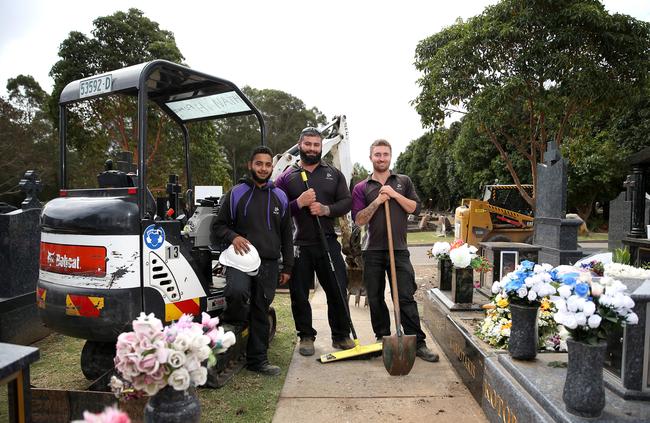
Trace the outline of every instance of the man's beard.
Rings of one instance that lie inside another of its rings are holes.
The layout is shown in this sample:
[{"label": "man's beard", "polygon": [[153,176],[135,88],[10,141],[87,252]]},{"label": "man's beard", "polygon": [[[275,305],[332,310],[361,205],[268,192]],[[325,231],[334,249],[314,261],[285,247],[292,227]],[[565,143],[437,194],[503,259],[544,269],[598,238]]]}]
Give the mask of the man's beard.
[{"label": "man's beard", "polygon": [[316,155],[309,155],[300,150],[299,153],[301,162],[302,162],[307,165],[313,165],[319,163],[321,159],[322,153],[322,151],[320,152]]},{"label": "man's beard", "polygon": [[376,172],[383,172],[388,170],[390,165],[391,164],[376,164],[378,165],[373,164],[373,170]]},{"label": "man's beard", "polygon": [[271,175],[270,175],[265,178],[260,178],[257,174],[253,169],[250,169],[249,171],[254,181],[261,184],[266,183],[269,181]]}]

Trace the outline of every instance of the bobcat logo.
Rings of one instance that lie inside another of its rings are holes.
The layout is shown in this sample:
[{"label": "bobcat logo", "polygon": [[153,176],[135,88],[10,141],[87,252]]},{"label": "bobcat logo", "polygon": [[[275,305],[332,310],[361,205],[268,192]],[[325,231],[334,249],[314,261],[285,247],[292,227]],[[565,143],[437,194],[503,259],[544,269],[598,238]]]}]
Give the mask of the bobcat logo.
[{"label": "bobcat logo", "polygon": [[279,215],[280,212],[279,207],[275,206],[274,211],[273,209],[273,214],[275,215]]},{"label": "bobcat logo", "polygon": [[47,254],[47,263],[50,264],[54,264],[55,262],[55,253],[53,252],[48,251]]},{"label": "bobcat logo", "polygon": [[401,191],[403,187],[402,184],[399,183],[396,185],[396,189]]},{"label": "bobcat logo", "polygon": [[326,175],[326,180],[333,180],[333,175],[329,172],[327,172]]}]

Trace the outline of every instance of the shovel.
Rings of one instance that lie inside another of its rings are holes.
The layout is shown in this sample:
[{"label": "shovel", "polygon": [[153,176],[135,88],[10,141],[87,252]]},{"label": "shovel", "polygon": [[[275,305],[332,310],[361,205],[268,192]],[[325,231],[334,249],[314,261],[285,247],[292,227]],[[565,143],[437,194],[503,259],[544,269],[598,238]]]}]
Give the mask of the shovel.
[{"label": "shovel", "polygon": [[383,359],[384,365],[389,374],[393,376],[403,375],[407,375],[413,367],[416,355],[416,336],[403,334],[401,325],[400,312],[396,274],[391,221],[390,215],[389,200],[384,202],[386,219],[390,262],[392,299],[394,308],[396,329],[396,335],[383,337]]}]

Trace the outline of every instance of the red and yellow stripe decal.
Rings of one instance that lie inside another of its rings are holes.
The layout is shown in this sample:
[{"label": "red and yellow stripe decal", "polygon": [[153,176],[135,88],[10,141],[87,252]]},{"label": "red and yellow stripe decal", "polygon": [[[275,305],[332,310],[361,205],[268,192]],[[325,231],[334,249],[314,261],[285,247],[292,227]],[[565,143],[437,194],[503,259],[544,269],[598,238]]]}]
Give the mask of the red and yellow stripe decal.
[{"label": "red and yellow stripe decal", "polygon": [[45,307],[46,293],[47,293],[46,289],[38,287],[37,286],[36,297],[36,303],[38,308],[44,309]]},{"label": "red and yellow stripe decal", "polygon": [[169,321],[178,320],[182,314],[190,314],[196,316],[200,315],[200,299],[198,298],[191,299],[180,301],[173,303],[165,304],[165,321]]},{"label": "red and yellow stripe decal", "polygon": [[104,308],[104,298],[101,297],[67,294],[66,297],[66,315],[72,316],[91,317],[99,317],[100,314],[100,310]]}]

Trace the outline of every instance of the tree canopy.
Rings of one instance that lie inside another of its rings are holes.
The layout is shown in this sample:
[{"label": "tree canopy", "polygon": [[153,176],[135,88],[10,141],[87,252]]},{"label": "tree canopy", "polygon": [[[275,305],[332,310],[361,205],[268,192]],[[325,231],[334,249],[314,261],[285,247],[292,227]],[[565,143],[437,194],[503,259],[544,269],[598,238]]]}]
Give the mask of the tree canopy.
[{"label": "tree canopy", "polygon": [[[288,93],[273,89],[258,89],[246,86],[242,90],[262,113],[266,126],[267,144],[275,154],[282,153],[298,142],[299,131],[308,126],[318,126],[327,122],[326,117],[315,107],[308,109],[303,101]],[[245,116],[232,119],[220,120],[217,125],[217,138],[225,148],[232,171],[232,178],[233,182],[248,174],[247,163],[250,153],[255,146],[259,145],[260,140],[259,125],[256,118],[249,116]]]},{"label": "tree canopy", "polygon": [[[559,145],[571,136],[588,133],[592,116],[617,111],[646,84],[650,67],[650,24],[619,14],[609,14],[598,0],[504,0],[467,21],[461,20],[420,42],[417,47],[415,67],[423,73],[419,81],[421,91],[414,103],[424,125],[435,128],[442,127],[445,118],[454,112],[463,113],[480,135],[493,145],[515,184],[519,186],[528,178],[533,183],[537,182],[536,164],[542,161],[547,142],[554,139]],[[534,207],[534,198],[520,188],[521,195]],[[527,171],[517,165],[518,156],[528,162]]]}]

